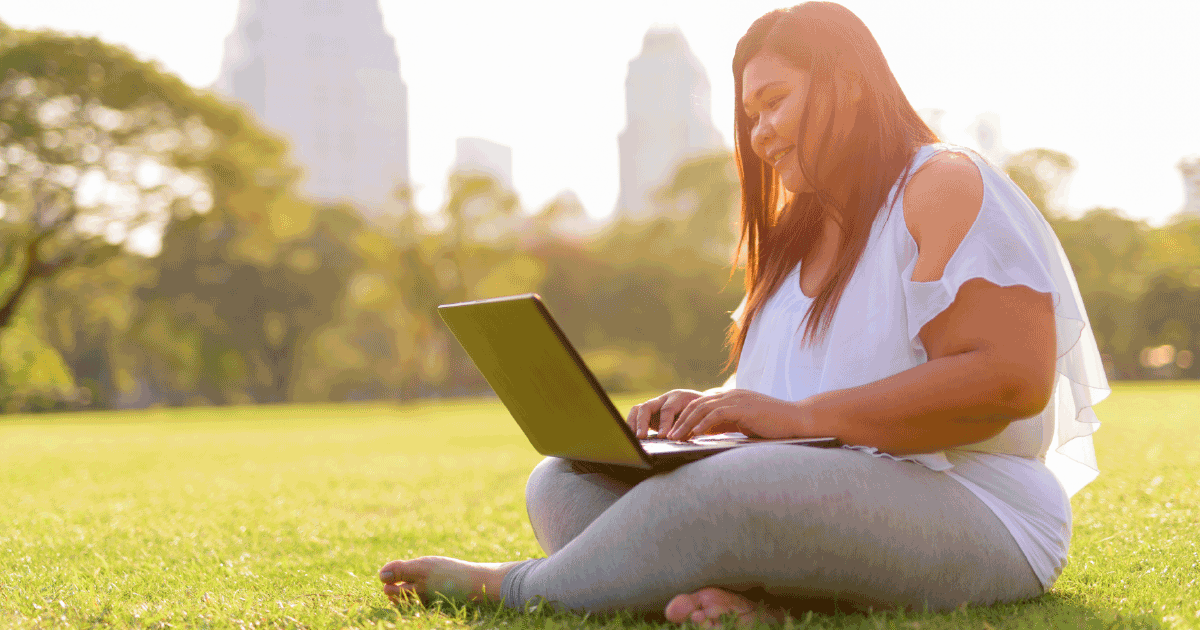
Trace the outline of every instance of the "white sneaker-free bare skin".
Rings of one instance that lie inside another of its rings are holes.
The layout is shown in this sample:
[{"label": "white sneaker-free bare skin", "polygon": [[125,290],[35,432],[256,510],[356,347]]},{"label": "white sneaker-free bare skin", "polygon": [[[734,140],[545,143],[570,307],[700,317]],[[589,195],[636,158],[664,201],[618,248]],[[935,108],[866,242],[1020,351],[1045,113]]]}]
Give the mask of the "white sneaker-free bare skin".
[{"label": "white sneaker-free bare skin", "polygon": [[[501,584],[506,574],[518,562],[496,563],[474,563],[447,557],[430,556],[409,560],[395,560],[384,565],[379,573],[386,594],[395,603],[414,596],[423,601],[428,601],[439,593],[450,597],[475,601],[499,602]],[[742,596],[716,587],[706,587],[691,593],[680,594],[671,599],[663,611],[669,621],[682,624],[690,621],[702,628],[719,628],[723,616],[731,614],[737,616],[739,628],[748,627],[759,621],[770,623],[781,622],[784,618],[784,610],[765,607]]]}]

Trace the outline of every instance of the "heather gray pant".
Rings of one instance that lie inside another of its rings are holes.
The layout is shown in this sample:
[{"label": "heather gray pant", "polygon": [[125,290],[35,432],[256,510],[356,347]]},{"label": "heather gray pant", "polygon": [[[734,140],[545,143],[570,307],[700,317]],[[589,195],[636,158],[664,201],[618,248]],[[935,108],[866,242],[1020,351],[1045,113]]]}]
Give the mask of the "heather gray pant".
[{"label": "heather gray pant", "polygon": [[1011,535],[990,509],[954,479],[912,462],[900,462],[849,450],[777,445],[757,445],[734,449],[664,473],[640,478],[586,471],[566,459],[547,458],[533,470],[526,488],[527,509],[536,538],[548,556],[517,564],[504,578],[501,593],[506,605],[517,609],[543,598],[559,609],[661,613],[672,596],[714,585],[794,610],[825,610],[829,603],[852,610],[870,607],[949,610],[963,603],[984,604],[1033,598],[1044,590]]}]

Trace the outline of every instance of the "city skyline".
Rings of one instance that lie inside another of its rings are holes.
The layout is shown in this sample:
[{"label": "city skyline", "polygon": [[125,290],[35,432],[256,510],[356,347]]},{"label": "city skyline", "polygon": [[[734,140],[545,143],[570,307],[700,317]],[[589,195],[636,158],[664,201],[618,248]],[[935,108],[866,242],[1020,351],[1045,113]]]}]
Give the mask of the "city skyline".
[{"label": "city skyline", "polygon": [[[1200,87],[1162,61],[1195,58],[1187,25],[1200,21],[1200,5],[1159,1],[1146,2],[1135,12],[1113,10],[1113,3],[1070,1],[1048,4],[1022,0],[980,8],[946,0],[924,0],[900,5],[879,0],[843,1],[874,33],[913,106],[945,111],[941,123],[948,141],[974,145],[969,128],[982,113],[999,119],[1008,151],[1044,147],[1068,153],[1079,163],[1064,200],[1069,212],[1105,205],[1158,224],[1184,207],[1179,160],[1200,153],[1200,121],[1194,113]],[[512,147],[516,168],[514,186],[527,210],[535,211],[567,189],[575,191],[590,216],[604,216],[614,207],[619,183],[617,138],[624,125],[623,84],[627,62],[637,56],[646,29],[658,23],[679,25],[712,81],[713,119],[726,147],[730,144],[733,98],[728,66],[734,43],[753,19],[782,3],[752,0],[723,8],[721,13],[680,0],[621,1],[601,13],[555,2],[527,0],[504,4],[469,2],[412,4],[381,0],[384,26],[395,38],[409,92],[411,172],[422,212],[439,210],[458,137],[481,137]],[[201,7],[126,0],[101,4],[67,0],[28,3],[0,0],[0,19],[16,27],[44,27],[95,35],[157,61],[195,87],[212,85],[219,70],[221,43],[236,22],[237,0],[216,0]]]}]

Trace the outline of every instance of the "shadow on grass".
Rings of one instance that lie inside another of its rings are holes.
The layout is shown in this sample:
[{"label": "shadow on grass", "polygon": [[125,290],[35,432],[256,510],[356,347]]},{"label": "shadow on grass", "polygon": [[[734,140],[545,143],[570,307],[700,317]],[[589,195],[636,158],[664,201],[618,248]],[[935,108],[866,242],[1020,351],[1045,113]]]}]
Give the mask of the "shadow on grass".
[{"label": "shadow on grass", "polygon": [[[992,630],[1012,629],[1075,628],[1091,630],[1145,629],[1154,630],[1167,627],[1161,620],[1146,614],[1122,611],[1080,601],[1077,597],[1052,593],[1027,602],[981,607],[967,607],[948,612],[936,613],[903,611],[867,612],[841,609],[827,604],[816,606],[822,610],[802,612],[793,608],[793,618],[782,626],[786,630],[794,628],[865,629],[895,628],[899,630],[978,628]],[[411,603],[372,606],[361,619],[373,625],[386,624],[425,625],[443,627],[448,623],[480,628],[573,630],[590,629],[602,630],[617,629],[644,630],[678,627],[658,615],[620,612],[595,615],[558,611],[547,605],[532,606],[524,613],[492,603],[484,604],[444,599],[425,604]],[[735,628],[731,618],[724,627]]]}]

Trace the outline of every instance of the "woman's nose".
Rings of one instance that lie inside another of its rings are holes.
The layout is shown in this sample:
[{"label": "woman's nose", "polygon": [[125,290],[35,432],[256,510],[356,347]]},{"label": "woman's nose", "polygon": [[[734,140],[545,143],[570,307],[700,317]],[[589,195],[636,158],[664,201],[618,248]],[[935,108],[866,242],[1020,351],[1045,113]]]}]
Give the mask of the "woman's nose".
[{"label": "woman's nose", "polygon": [[765,160],[766,146],[769,141],[774,137],[774,130],[769,121],[766,117],[760,117],[752,129],[751,136],[751,145],[753,149],[759,157]]}]

